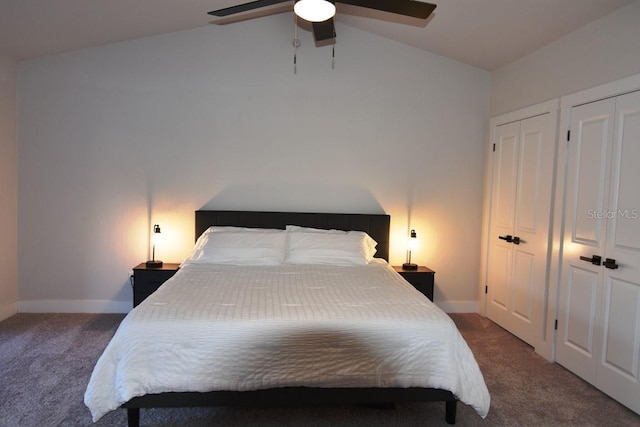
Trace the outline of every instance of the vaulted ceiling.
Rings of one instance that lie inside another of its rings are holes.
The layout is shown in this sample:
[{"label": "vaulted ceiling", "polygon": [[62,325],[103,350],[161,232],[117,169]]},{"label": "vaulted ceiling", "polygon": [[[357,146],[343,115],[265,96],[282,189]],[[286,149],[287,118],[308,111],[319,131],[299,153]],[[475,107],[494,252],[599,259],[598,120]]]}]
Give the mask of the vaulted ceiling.
[{"label": "vaulted ceiling", "polygon": [[[364,9],[338,5],[337,22],[348,25],[487,70],[495,70],[548,44],[568,33],[637,0],[430,0],[437,4],[437,9],[427,22],[420,25],[409,25],[393,20],[378,20],[386,17]],[[212,17],[205,12],[242,3],[248,0],[60,0],[0,0],[0,54],[20,60],[153,35],[211,25]]]}]

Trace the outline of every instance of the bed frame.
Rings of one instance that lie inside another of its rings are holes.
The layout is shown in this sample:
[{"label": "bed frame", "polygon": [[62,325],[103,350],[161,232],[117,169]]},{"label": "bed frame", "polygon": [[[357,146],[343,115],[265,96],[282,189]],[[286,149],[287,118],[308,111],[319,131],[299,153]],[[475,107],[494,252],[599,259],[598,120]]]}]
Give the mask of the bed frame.
[{"label": "bed frame", "polygon": [[[224,406],[244,405],[251,406],[281,406],[355,404],[386,404],[396,402],[421,401],[445,401],[445,419],[448,424],[455,424],[457,404],[457,399],[450,391],[418,387],[410,388],[325,388],[303,387],[286,387],[253,391],[214,391],[205,393],[189,392],[153,394],[135,397],[121,406],[127,409],[128,423],[130,427],[139,427],[140,408],[169,407]],[[286,225],[296,225],[315,228],[365,231],[378,243],[376,256],[388,261],[390,216],[382,214],[301,213],[282,212],[199,210],[195,212],[195,234],[196,238],[210,226],[236,226],[258,228],[275,228],[284,229]]]}]

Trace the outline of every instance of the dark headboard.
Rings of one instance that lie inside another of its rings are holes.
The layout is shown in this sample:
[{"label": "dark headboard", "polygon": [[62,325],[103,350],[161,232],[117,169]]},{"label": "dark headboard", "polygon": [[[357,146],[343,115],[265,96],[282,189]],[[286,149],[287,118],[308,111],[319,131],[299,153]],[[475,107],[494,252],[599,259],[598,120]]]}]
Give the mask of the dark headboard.
[{"label": "dark headboard", "polygon": [[270,228],[283,229],[288,225],[295,225],[322,229],[353,230],[366,232],[378,243],[376,257],[388,260],[389,256],[389,242],[390,216],[383,214],[357,214],[323,213],[270,212],[247,211],[199,210],[195,212],[195,233],[196,239],[209,227],[213,225],[224,226],[232,226],[258,228]]}]

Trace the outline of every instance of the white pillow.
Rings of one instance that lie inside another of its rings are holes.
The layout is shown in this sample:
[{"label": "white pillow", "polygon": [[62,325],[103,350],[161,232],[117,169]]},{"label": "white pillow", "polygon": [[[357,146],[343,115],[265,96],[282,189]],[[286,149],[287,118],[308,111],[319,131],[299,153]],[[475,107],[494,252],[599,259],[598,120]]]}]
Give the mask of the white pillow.
[{"label": "white pillow", "polygon": [[226,230],[207,229],[199,238],[190,257],[186,261],[190,263],[205,263],[239,265],[278,265],[283,263],[284,259],[286,240],[286,232],[282,230],[250,229]]},{"label": "white pillow", "polygon": [[272,229],[250,228],[246,227],[226,226],[210,226],[199,236],[192,251],[192,254],[187,258],[189,259],[193,258],[200,249],[205,245],[208,240],[211,233],[229,232],[242,233],[240,232],[255,233],[281,233],[285,230],[279,229]]},{"label": "white pillow", "polygon": [[281,232],[285,231],[281,229],[264,228],[240,227],[236,226],[211,226],[202,233],[205,234],[216,232],[239,232],[262,233],[268,233]]},{"label": "white pillow", "polygon": [[285,229],[289,232],[296,231],[311,232],[329,234],[339,234],[356,235],[362,237],[365,252],[365,256],[369,262],[372,260],[376,252],[377,242],[365,232],[361,231],[346,231],[334,229],[321,229],[305,227],[293,225],[287,225]]},{"label": "white pillow", "polygon": [[364,232],[354,231],[327,230],[313,229],[295,226],[287,226],[287,254],[284,262],[292,264],[319,264],[342,265],[366,265],[372,260],[375,253],[376,242]]}]

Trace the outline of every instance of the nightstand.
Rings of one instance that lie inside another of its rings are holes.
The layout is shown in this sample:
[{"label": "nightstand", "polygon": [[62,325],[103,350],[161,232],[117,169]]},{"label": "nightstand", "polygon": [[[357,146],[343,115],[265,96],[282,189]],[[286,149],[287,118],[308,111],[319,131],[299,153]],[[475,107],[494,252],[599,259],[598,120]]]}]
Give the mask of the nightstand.
[{"label": "nightstand", "polygon": [[417,270],[403,270],[401,266],[393,266],[394,270],[400,274],[400,275],[433,302],[434,284],[434,278],[435,272],[427,267],[419,266]]},{"label": "nightstand", "polygon": [[179,268],[180,264],[174,263],[164,263],[162,267],[158,268],[148,268],[145,263],[142,263],[133,268],[133,276],[132,280],[133,294],[133,306],[135,307],[160,287],[163,283],[174,275]]}]

